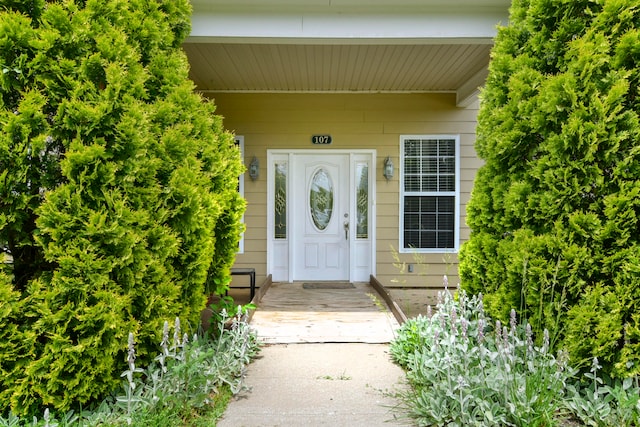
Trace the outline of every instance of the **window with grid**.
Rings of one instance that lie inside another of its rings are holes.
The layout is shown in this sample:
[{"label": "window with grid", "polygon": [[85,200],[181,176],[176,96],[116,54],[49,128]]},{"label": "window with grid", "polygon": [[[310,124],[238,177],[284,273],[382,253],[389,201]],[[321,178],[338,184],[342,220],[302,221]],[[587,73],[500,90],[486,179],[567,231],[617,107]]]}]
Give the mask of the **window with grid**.
[{"label": "window with grid", "polygon": [[406,251],[439,252],[458,250],[458,181],[458,137],[448,136],[402,136],[401,143],[401,250]]}]

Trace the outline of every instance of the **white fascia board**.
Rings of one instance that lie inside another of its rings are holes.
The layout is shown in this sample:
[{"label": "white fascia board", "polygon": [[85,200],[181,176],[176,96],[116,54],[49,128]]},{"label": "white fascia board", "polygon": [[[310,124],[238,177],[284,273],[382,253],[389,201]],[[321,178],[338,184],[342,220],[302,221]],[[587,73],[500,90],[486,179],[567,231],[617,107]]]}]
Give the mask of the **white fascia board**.
[{"label": "white fascia board", "polygon": [[509,8],[512,0],[271,0],[267,1],[263,0],[190,0],[195,11],[208,10],[239,10],[258,9],[262,11],[275,10],[322,10],[331,9],[337,11],[357,10],[361,11],[374,9],[378,11],[393,12],[401,8],[405,10],[449,10],[458,11],[462,8],[477,10],[495,10],[504,11]]},{"label": "white fascia board", "polygon": [[421,40],[427,43],[429,39],[439,44],[442,40],[486,40],[489,44],[496,34],[496,26],[502,22],[506,22],[507,16],[494,13],[486,13],[452,14],[448,13],[430,14],[321,14],[269,13],[199,12],[192,15],[192,30],[188,42],[210,41],[240,42],[244,40],[254,42],[261,39],[271,42],[278,39],[304,43],[310,40],[327,41],[331,40],[340,41],[370,40],[377,42],[381,40]]}]

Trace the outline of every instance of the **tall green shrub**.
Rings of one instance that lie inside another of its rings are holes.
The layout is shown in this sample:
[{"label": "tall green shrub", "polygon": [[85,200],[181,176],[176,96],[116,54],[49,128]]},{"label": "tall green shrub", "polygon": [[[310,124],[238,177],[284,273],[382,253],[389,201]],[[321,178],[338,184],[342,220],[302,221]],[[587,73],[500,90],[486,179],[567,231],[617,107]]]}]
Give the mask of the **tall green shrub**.
[{"label": "tall green shrub", "polygon": [[224,278],[232,264],[241,229],[240,219],[245,203],[237,194],[237,178],[243,168],[231,134],[225,132],[213,106],[194,93],[188,78],[188,64],[180,45],[190,30],[190,7],[187,0],[87,0],[33,1],[3,0],[0,11],[0,249],[8,256],[0,258],[0,414],[10,409],[23,414],[38,411],[44,406],[62,410],[99,399],[119,385],[125,358],[128,332],[134,332],[140,359],[155,354],[163,322],[179,316],[195,327],[205,303],[204,285],[208,277]]},{"label": "tall green shrub", "polygon": [[546,327],[555,332],[559,345],[567,347],[574,362],[587,366],[595,355],[613,375],[624,376],[640,373],[640,168],[640,85],[640,1],[632,0],[514,0],[509,25],[499,29],[492,55],[488,80],[482,93],[476,148],[485,165],[479,170],[468,209],[468,221],[473,233],[462,249],[460,270],[463,286],[470,292],[484,292],[489,313],[504,320],[513,306],[537,326],[537,334]]}]

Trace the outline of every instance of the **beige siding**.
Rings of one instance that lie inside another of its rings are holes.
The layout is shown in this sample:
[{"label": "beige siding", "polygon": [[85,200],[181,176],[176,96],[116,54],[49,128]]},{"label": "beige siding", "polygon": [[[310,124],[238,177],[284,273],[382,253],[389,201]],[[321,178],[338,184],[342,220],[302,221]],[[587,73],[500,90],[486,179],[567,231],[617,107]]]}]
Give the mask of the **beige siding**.
[{"label": "beige siding", "polygon": [[[334,142],[327,149],[377,149],[376,181],[377,193],[377,277],[386,286],[413,286],[438,287],[442,285],[442,276],[448,274],[451,286],[457,283],[457,254],[398,254],[399,210],[399,159],[400,135],[413,134],[460,134],[461,180],[461,239],[468,239],[469,231],[466,227],[464,209],[468,200],[477,168],[481,165],[474,152],[477,105],[464,109],[455,107],[455,94],[273,94],[222,93],[211,95],[218,108],[217,112],[225,118],[224,126],[238,135],[244,135],[246,166],[255,155],[260,163],[260,177],[255,182],[245,175],[245,194],[248,204],[245,220],[247,227],[243,254],[238,254],[236,267],[256,267],[258,284],[268,275],[266,262],[267,184],[266,179],[267,149],[323,149],[311,144],[311,134],[330,134]],[[388,183],[382,175],[383,160],[390,155],[397,169],[394,178]],[[405,267],[413,263],[413,272],[409,273]]]}]

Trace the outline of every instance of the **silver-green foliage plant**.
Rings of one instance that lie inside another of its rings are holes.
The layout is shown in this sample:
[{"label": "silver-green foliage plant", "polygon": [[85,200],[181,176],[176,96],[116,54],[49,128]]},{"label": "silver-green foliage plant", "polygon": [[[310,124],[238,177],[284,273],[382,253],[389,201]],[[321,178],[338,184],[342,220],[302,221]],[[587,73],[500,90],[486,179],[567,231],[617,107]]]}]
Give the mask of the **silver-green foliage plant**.
[{"label": "silver-green foliage plant", "polygon": [[259,350],[258,342],[255,333],[246,322],[243,309],[239,306],[237,315],[231,319],[222,313],[213,333],[194,334],[191,338],[182,333],[179,317],[175,320],[171,336],[168,322],[164,323],[160,351],[152,363],[143,369],[136,365],[136,346],[134,333],[129,334],[125,363],[127,367],[122,373],[121,391],[105,399],[101,404],[90,410],[54,414],[47,408],[41,418],[19,417],[11,413],[6,417],[0,417],[0,427],[24,427],[28,426],[49,427],[94,426],[98,425],[113,426],[166,426],[189,425],[190,421],[206,414],[224,387],[234,395],[242,391],[246,366],[254,359]]},{"label": "silver-green foliage plant", "polygon": [[628,377],[623,380],[617,379],[604,379],[599,375],[602,367],[597,358],[594,358],[589,372],[584,375],[584,380],[579,383],[571,384],[568,391],[567,398],[563,403],[564,407],[578,420],[584,425],[596,427],[624,426],[629,427],[636,427],[640,425],[640,381],[638,377]]},{"label": "silver-green foliage plant", "polygon": [[127,352],[125,343],[130,330],[136,334],[138,359],[149,363],[159,338],[163,318],[183,317],[185,325],[196,325],[206,304],[205,283],[223,283],[233,262],[242,227],[240,220],[245,205],[237,191],[237,179],[243,167],[232,135],[224,130],[221,117],[215,115],[215,106],[196,94],[188,76],[188,62],[180,45],[190,32],[191,7],[187,0],[122,0],[6,1],[0,7],[0,413],[41,414],[44,407],[64,410],[99,401],[120,384],[118,365]]},{"label": "silver-green foliage plant", "polygon": [[509,24],[498,29],[486,84],[482,92],[478,121],[476,151],[485,163],[477,173],[466,219],[473,233],[460,251],[460,271],[462,286],[470,293],[484,292],[487,313],[506,322],[512,307],[529,320],[538,336],[546,327],[580,367],[588,371],[592,358],[597,356],[605,372],[623,379],[640,373],[640,291],[638,284],[640,259],[640,96],[640,3],[636,0],[516,0],[512,3]]},{"label": "silver-green foliage plant", "polygon": [[228,387],[233,395],[241,392],[246,367],[258,352],[257,340],[254,332],[243,319],[243,311],[240,307],[236,316],[231,319],[223,313],[214,327],[218,330],[213,334],[195,335],[190,339],[186,333],[182,335],[179,317],[175,319],[173,337],[169,340],[169,327],[166,321],[164,325],[160,353],[146,370],[138,370],[128,359],[129,368],[121,375],[126,378],[122,386],[124,393],[116,397],[116,413],[109,416],[121,419],[123,415],[128,422],[140,418],[146,419],[155,414],[166,414],[188,418],[192,412],[203,410],[210,406],[223,387]]},{"label": "silver-green foliage plant", "polygon": [[[529,325],[524,327],[516,323],[514,311],[510,324],[502,325],[499,320],[494,324],[484,315],[482,296],[467,297],[464,291],[460,292],[458,302],[447,292],[442,293],[435,313],[430,317],[420,317],[403,326],[392,346],[392,355],[408,370],[408,377],[414,391],[406,397],[408,410],[422,426],[477,426],[506,425],[535,426],[550,425],[558,408],[559,397],[563,392],[569,374],[565,360],[559,360],[549,352],[548,341],[536,347]],[[410,345],[404,341],[404,332],[407,328],[413,336],[418,329],[420,337],[415,348],[410,351]]]},{"label": "silver-green foliage plant", "polygon": [[[576,370],[570,367],[566,351],[554,356],[551,351],[547,332],[537,344],[529,323],[517,322],[515,309],[511,311],[508,323],[495,322],[485,314],[482,295],[468,297],[464,290],[459,292],[457,302],[448,291],[441,294],[434,314],[410,319],[402,326],[390,348],[395,361],[406,369],[411,390],[401,395],[405,411],[422,426],[545,426],[562,425],[563,420],[574,419],[597,423],[592,425],[637,425],[639,388],[626,383],[625,387],[602,387],[589,396],[589,384],[582,386],[575,378]],[[599,413],[591,411],[593,403],[605,399],[607,406]]]}]

